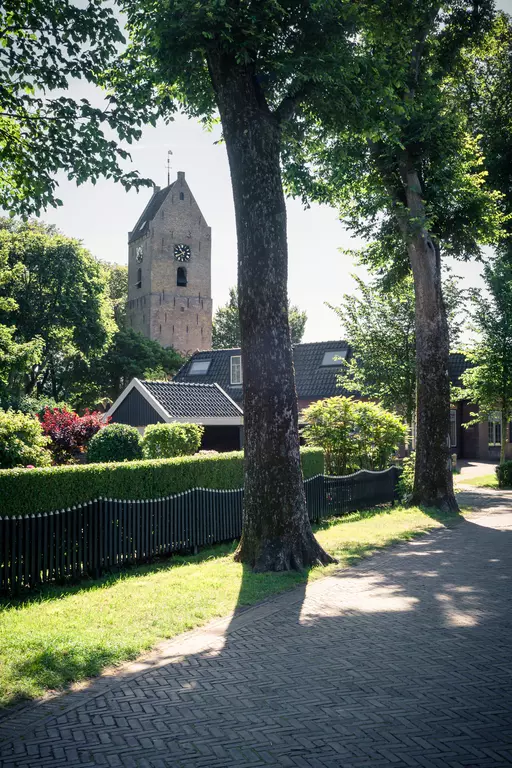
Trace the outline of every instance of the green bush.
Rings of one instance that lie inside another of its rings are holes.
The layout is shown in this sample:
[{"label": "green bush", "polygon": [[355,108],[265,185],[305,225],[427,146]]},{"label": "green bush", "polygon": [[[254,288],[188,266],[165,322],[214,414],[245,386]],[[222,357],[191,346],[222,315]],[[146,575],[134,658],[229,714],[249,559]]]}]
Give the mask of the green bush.
[{"label": "green bush", "polygon": [[496,474],[499,488],[507,488],[512,487],[512,461],[508,460],[501,464],[496,467]]},{"label": "green bush", "polygon": [[415,451],[410,454],[411,455],[404,458],[401,464],[401,470],[397,486],[398,496],[401,501],[405,501],[412,495],[414,486],[415,466]]},{"label": "green bush", "polygon": [[167,458],[192,455],[196,453],[200,448],[204,427],[200,425],[189,423],[161,423],[146,426],[142,444],[143,456],[148,459]]},{"label": "green bush", "polygon": [[44,467],[51,465],[51,455],[46,447],[49,441],[43,434],[40,423],[35,416],[24,414],[9,410],[10,411],[0,411],[0,467],[4,468],[25,467],[29,465]]},{"label": "green bush", "polygon": [[302,412],[307,425],[303,430],[303,435],[308,445],[320,446],[324,449],[326,465],[328,474],[348,474],[360,469],[383,470],[389,466],[400,445],[406,441],[408,429],[398,416],[373,403],[355,401],[350,397],[339,396],[316,401]]},{"label": "green bush", "polygon": [[137,460],[142,458],[142,438],[138,430],[134,427],[128,425],[115,423],[107,425],[92,437],[89,443],[87,453],[87,459],[89,463],[121,462]]},{"label": "green bush", "polygon": [[[168,459],[113,463],[62,466],[29,470],[24,469],[0,470],[0,498],[2,502],[1,515],[11,515],[44,512],[65,508],[100,497],[126,499],[147,499],[170,495],[197,487],[221,489],[235,489],[244,486],[243,452],[233,452]],[[301,448],[301,455],[304,477],[309,478],[324,472],[323,450],[315,448]]]}]

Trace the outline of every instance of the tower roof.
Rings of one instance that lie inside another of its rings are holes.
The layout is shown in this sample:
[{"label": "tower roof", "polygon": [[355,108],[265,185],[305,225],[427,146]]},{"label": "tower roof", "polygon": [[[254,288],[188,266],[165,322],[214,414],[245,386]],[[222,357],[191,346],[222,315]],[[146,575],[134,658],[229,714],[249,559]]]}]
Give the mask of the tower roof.
[{"label": "tower roof", "polygon": [[155,188],[153,195],[150,199],[134,228],[129,234],[128,242],[131,243],[143,236],[149,230],[149,222],[152,221],[172,188],[176,183],[176,181],[162,189]]}]

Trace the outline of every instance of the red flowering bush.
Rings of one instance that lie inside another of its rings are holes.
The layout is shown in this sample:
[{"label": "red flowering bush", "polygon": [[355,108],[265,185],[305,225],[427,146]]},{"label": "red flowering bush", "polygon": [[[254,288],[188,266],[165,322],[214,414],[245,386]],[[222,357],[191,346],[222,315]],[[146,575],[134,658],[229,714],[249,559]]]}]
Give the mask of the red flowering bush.
[{"label": "red flowering bush", "polygon": [[43,433],[52,440],[49,446],[56,463],[67,463],[78,454],[83,452],[89,441],[110,419],[103,421],[101,412],[91,412],[87,409],[82,417],[66,408],[46,408],[40,420]]}]

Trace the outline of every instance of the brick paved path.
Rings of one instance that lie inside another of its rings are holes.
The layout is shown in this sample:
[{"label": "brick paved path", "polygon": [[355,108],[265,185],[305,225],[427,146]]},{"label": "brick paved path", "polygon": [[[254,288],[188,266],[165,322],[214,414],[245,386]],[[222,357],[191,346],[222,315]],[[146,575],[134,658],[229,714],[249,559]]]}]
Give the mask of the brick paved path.
[{"label": "brick paved path", "polygon": [[512,765],[512,507],[494,498],[493,511],[481,512],[452,530],[442,530],[374,557],[361,565],[238,614],[231,622],[221,622],[167,644],[142,665],[126,667],[120,677],[98,679],[87,690],[19,710],[0,722],[2,768],[59,768],[63,766],[120,766],[128,768],[197,768],[279,766],[292,768],[410,766],[445,768]]}]

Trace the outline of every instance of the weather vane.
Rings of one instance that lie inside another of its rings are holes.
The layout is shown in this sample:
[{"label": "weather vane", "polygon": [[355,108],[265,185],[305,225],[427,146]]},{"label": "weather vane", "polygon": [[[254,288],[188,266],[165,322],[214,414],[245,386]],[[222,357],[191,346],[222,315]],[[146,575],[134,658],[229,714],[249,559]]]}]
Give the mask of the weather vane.
[{"label": "weather vane", "polygon": [[168,187],[170,184],[170,175],[171,163],[170,158],[173,154],[172,150],[168,150],[167,157],[167,177]]}]

